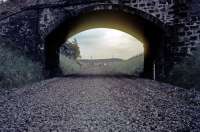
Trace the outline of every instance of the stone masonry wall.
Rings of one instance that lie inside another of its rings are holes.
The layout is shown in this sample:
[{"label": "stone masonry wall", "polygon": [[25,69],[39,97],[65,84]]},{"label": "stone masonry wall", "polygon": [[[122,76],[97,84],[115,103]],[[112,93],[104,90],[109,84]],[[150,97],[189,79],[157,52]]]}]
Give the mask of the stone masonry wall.
[{"label": "stone masonry wall", "polygon": [[0,37],[2,41],[3,39],[11,41],[14,45],[13,46],[19,49],[20,49],[29,56],[33,58],[37,58],[38,57],[33,57],[40,52],[38,44],[39,44],[39,39],[37,28],[38,30],[37,20],[38,22],[37,16],[37,12],[35,11],[27,11],[11,17],[7,18],[2,21],[0,21]]},{"label": "stone masonry wall", "polygon": [[176,31],[175,34],[177,37],[178,38],[174,40],[174,44],[172,44],[171,48],[172,48],[174,55],[179,61],[181,57],[182,58],[183,58],[188,55],[193,55],[193,51],[197,49],[198,46],[200,46],[200,1],[192,0],[191,2],[187,1],[184,3],[178,3],[178,4],[175,8],[176,14],[174,22],[174,30]]},{"label": "stone masonry wall", "polygon": [[[43,53],[44,47],[44,40],[48,33],[52,31],[64,18],[67,12],[72,12],[80,8],[95,4],[108,4],[108,3],[124,5],[139,9],[160,19],[163,23],[172,24],[174,15],[172,13],[173,7],[172,9],[174,3],[173,0],[114,0],[21,0],[9,1],[1,5],[0,8],[0,25],[2,25],[0,28],[0,37],[6,37],[10,38],[15,43],[17,47],[19,47],[25,51],[29,52],[30,56],[33,53]],[[56,5],[58,8],[51,8]],[[39,57],[34,57],[37,58]]]},{"label": "stone masonry wall", "polygon": [[158,18],[165,23],[173,24],[173,16],[174,18],[173,10],[174,0],[37,0],[16,0],[14,1],[9,1],[6,3],[1,5],[0,8],[0,18],[4,16],[4,17],[11,14],[12,13],[14,13],[31,6],[44,5],[56,5],[56,4],[72,6],[83,5],[81,6],[97,3],[109,3],[125,5],[130,6],[134,8],[136,8],[148,13]]},{"label": "stone masonry wall", "polygon": [[173,0],[131,0],[129,4],[129,2],[125,2],[124,1],[125,5],[130,6],[136,8],[153,15],[154,16],[158,18],[164,23],[171,25],[173,24],[174,18],[173,10],[174,2]]}]

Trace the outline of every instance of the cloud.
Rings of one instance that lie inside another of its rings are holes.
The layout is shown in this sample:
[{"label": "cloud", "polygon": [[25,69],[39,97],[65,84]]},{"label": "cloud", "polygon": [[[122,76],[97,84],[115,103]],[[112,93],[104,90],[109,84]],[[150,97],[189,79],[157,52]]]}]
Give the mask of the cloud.
[{"label": "cloud", "polygon": [[126,33],[122,32],[118,30],[101,28],[97,28],[99,29],[93,29],[82,32],[76,35],[69,39],[71,40],[76,38],[79,44],[79,46],[81,51],[81,55],[83,59],[87,59],[91,57],[91,56],[96,59],[101,59],[110,58],[114,56],[119,57],[117,58],[127,59],[131,57],[139,54],[143,52],[144,50],[143,48],[143,44],[135,38]]}]

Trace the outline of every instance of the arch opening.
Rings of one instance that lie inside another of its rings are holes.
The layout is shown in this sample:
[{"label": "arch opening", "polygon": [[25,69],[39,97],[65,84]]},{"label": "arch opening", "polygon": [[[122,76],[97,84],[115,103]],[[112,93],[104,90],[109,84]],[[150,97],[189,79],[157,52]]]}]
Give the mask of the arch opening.
[{"label": "arch opening", "polygon": [[64,75],[69,75],[73,74],[82,75],[107,75],[128,76],[132,75],[136,76],[140,76],[141,73],[143,73],[144,61],[144,49],[143,44],[138,40],[132,36],[124,32],[115,29],[103,28],[96,28],[94,29],[90,29],[79,33],[73,36],[66,41],[60,48],[59,61],[59,65]]},{"label": "arch opening", "polygon": [[[46,63],[46,68],[49,72],[49,76],[54,76],[61,73],[59,66],[59,50],[61,45],[66,42],[66,40],[76,34],[89,29],[98,28],[107,28],[119,30],[129,34],[137,39],[144,44],[144,69],[142,75],[143,77],[152,78],[157,74],[160,74],[160,72],[163,68],[160,67],[162,59],[164,55],[164,36],[165,34],[163,29],[157,24],[152,22],[152,20],[144,19],[144,17],[132,12],[133,11],[127,12],[129,11],[124,12],[124,7],[121,9],[114,10],[106,9],[98,10],[91,8],[91,10],[81,10],[78,14],[68,16],[64,22],[62,23],[53,31],[47,36],[45,45],[45,49],[46,57],[45,55]],[[150,16],[146,18],[151,18]],[[156,66],[156,71],[154,70]]]}]

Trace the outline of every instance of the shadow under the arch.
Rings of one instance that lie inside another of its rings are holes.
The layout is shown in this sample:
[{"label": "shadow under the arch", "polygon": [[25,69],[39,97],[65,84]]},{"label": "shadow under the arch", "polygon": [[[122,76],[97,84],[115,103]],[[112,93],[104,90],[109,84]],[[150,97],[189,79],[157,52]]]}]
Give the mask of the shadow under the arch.
[{"label": "shadow under the arch", "polygon": [[113,75],[99,74],[70,74],[68,75],[63,75],[59,77],[63,77],[78,78],[124,78],[135,79],[140,78],[134,75],[120,74]]},{"label": "shadow under the arch", "polygon": [[[130,35],[134,36],[145,44],[144,49],[144,72],[142,76],[143,77],[152,79],[154,72],[159,79],[161,75],[165,75],[166,70],[166,66],[165,59],[168,59],[165,55],[166,49],[165,43],[166,43],[165,39],[166,31],[162,28],[161,28],[160,24],[156,22],[152,22],[152,19],[148,19],[153,17],[145,17],[139,13],[140,14],[131,13],[131,8],[129,12],[125,12],[124,8],[119,7],[119,9],[107,10],[103,10],[97,11],[89,9],[91,11],[86,10],[68,17],[62,22],[58,25],[55,28],[45,39],[45,66],[46,71],[48,71],[50,75],[47,77],[54,77],[57,75],[57,70],[59,66],[59,49],[62,44],[66,41],[66,39],[75,34],[88,29],[95,28],[110,28],[117,29],[130,34]],[[101,75],[83,75],[86,76],[103,76]],[[127,75],[114,75],[117,76],[122,76],[127,77]],[[117,20],[114,25],[113,20]],[[78,29],[79,25],[83,28]],[[153,71],[155,65],[156,69],[156,73],[154,69]],[[86,22],[86,26],[81,26],[85,24]],[[84,76],[82,75],[75,75],[78,76]],[[75,76],[73,75],[67,75],[70,76]]]}]

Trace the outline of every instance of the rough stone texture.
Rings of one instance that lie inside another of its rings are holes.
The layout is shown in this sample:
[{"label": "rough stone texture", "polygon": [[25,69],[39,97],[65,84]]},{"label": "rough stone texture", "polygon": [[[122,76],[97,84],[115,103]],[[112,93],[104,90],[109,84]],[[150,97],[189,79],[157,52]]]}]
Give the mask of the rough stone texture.
[{"label": "rough stone texture", "polygon": [[[27,12],[23,12],[21,15],[25,16],[23,17],[13,16],[6,19],[6,21],[1,21],[1,27],[0,29],[1,33],[1,37],[3,37],[7,38],[15,43],[17,47],[24,50],[25,52],[36,53],[39,51],[38,48],[37,43],[38,45],[37,26],[36,11],[29,11]],[[9,22],[9,26],[8,24]]]},{"label": "rough stone texture", "polygon": [[199,8],[200,6],[200,2],[198,1],[193,0],[191,1],[186,1],[182,3],[177,3],[178,6],[173,10],[175,10],[177,15],[176,15],[174,23],[174,29],[177,31],[175,32],[177,35],[177,39],[176,39],[173,47],[175,51],[173,52],[179,57],[183,57],[186,55],[192,55],[192,51],[196,49],[195,48],[199,46],[200,40],[200,31],[199,33],[200,25],[200,12]]},{"label": "rough stone texture", "polygon": [[[148,13],[158,18],[165,23],[171,23],[173,22],[174,14],[170,13],[173,11],[174,1],[172,0],[147,0],[149,1],[143,0],[86,0],[88,1],[82,0],[75,0],[77,1],[69,0],[37,0],[39,1],[33,0],[17,0],[14,2],[9,2],[1,7],[2,8],[0,11],[1,12],[6,16],[6,12],[9,13],[9,11],[12,12],[16,12],[24,9],[25,8],[30,7],[36,5],[43,5],[44,8],[44,4],[48,9],[48,6],[59,5],[66,5],[65,7],[69,8],[74,9],[74,7],[78,7],[79,8],[84,6],[88,6],[90,4],[97,4],[103,3],[103,4],[107,3],[116,4],[126,5],[131,7],[136,8],[143,11]],[[12,10],[11,11],[9,7],[11,7]]]},{"label": "rough stone texture", "polygon": [[111,5],[105,8],[112,10],[114,8],[113,4],[116,6],[123,6],[129,7],[133,9],[138,9],[133,12],[141,16],[147,20],[155,23],[156,25],[159,20],[165,27],[170,27],[171,30],[167,30],[167,32],[165,36],[168,40],[164,42],[163,47],[162,46],[164,52],[162,57],[163,62],[158,64],[158,68],[159,67],[170,65],[166,67],[172,67],[174,63],[179,61],[183,59],[186,55],[192,55],[193,49],[194,51],[199,44],[200,40],[200,2],[196,0],[128,0],[17,0],[13,1],[9,1],[0,5],[0,37],[10,38],[16,45],[19,48],[23,49],[33,57],[43,61],[44,56],[45,44],[45,40],[48,35],[63,21],[73,14],[76,14],[83,9],[92,5],[96,5],[95,10],[104,9],[105,7],[101,4],[106,4]]}]

